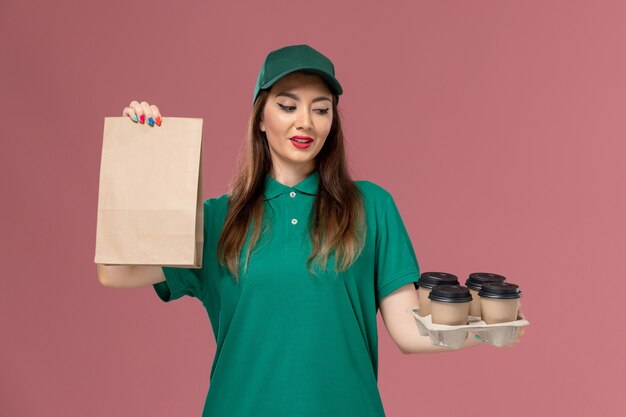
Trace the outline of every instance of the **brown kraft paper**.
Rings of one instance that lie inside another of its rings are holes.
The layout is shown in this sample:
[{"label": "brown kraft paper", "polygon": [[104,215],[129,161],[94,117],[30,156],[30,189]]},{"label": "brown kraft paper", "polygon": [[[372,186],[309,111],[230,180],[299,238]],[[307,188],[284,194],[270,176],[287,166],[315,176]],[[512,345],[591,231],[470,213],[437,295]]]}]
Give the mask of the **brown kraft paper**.
[{"label": "brown kraft paper", "polygon": [[156,265],[195,268],[200,268],[202,264],[203,240],[202,152],[202,118],[187,118],[163,117],[161,126],[135,123],[127,117],[105,117],[100,172],[97,219],[95,263],[114,265]]}]

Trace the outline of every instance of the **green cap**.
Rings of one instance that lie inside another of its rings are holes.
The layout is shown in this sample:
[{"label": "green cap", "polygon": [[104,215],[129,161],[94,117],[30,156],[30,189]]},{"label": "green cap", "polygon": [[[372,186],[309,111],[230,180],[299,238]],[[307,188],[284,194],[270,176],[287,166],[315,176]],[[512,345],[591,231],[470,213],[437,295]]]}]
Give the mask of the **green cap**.
[{"label": "green cap", "polygon": [[270,52],[267,56],[259,72],[254,92],[253,106],[258,96],[260,90],[270,88],[276,82],[288,74],[295,71],[301,71],[318,75],[326,81],[330,88],[337,96],[337,103],[343,91],[341,86],[335,77],[334,66],[332,62],[325,56],[313,48],[304,44],[299,45],[291,45]]}]

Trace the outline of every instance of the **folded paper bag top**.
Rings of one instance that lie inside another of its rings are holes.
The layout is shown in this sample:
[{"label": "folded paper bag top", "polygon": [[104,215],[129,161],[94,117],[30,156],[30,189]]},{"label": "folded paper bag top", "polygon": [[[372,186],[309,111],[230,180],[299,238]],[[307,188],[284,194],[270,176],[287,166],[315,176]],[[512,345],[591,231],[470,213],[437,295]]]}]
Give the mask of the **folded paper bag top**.
[{"label": "folded paper bag top", "polygon": [[202,266],[203,242],[202,151],[202,118],[188,118],[164,117],[160,127],[134,123],[127,117],[105,117],[99,186],[95,263],[118,265],[159,265],[198,268]]}]

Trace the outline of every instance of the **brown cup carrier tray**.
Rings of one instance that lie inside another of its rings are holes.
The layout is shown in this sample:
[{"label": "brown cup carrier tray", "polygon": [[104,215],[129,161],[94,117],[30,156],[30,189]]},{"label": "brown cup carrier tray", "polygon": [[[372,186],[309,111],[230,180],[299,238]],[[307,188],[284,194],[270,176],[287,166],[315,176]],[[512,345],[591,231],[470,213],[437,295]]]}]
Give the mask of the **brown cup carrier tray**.
[{"label": "brown cup carrier tray", "polygon": [[515,339],[520,328],[529,324],[522,314],[518,312],[518,320],[504,323],[486,324],[480,317],[470,316],[468,325],[451,325],[433,324],[431,314],[423,317],[418,314],[419,307],[405,308],[406,312],[410,313],[415,317],[419,333],[423,336],[429,336],[432,344],[442,346],[447,346],[454,349],[460,348],[466,339],[469,331],[479,336],[487,343],[494,346],[499,347],[503,346]]}]

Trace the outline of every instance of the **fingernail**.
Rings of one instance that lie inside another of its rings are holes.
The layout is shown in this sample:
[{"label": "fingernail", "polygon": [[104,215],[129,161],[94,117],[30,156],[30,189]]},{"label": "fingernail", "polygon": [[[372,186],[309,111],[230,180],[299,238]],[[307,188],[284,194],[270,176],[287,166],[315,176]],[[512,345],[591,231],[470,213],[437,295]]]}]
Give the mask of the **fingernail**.
[{"label": "fingernail", "polygon": [[140,119],[140,121],[143,125],[145,122],[145,116],[142,114],[139,119]]},{"label": "fingernail", "polygon": [[161,120],[160,116],[157,116],[156,119],[156,124],[159,126],[161,126]]},{"label": "fingernail", "polygon": [[148,120],[148,124],[152,127],[154,125],[154,121],[152,117],[149,117]]},{"label": "fingernail", "polygon": [[138,119],[136,114],[133,114],[133,120],[134,122],[138,122]]},{"label": "fingernail", "polygon": [[482,338],[478,335],[473,336],[477,339],[481,339]]}]

